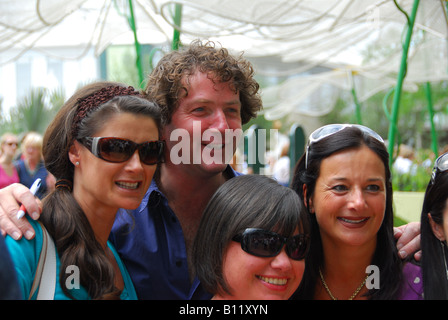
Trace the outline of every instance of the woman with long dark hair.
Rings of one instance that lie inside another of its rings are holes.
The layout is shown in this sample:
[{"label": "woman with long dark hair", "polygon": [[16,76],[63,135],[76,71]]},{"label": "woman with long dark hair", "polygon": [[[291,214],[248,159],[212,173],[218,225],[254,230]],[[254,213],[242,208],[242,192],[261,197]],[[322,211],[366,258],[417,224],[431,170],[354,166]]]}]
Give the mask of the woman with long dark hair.
[{"label": "woman with long dark hair", "polygon": [[117,252],[108,239],[118,208],[134,209],[139,206],[150,184],[162,153],[163,144],[159,139],[161,114],[157,105],[145,99],[134,89],[117,83],[99,82],[82,87],[67,101],[49,126],[44,136],[43,153],[46,169],[56,177],[56,189],[43,200],[42,214],[39,223],[27,217],[36,232],[36,237],[30,241],[23,239],[16,241],[7,236],[6,240],[16,268],[24,298],[36,299],[37,294],[30,291],[37,272],[37,262],[44,247],[43,240],[47,230],[56,247],[56,284],[51,295],[54,299],[137,299],[136,293],[129,275]]},{"label": "woman with long dark hair", "polygon": [[424,293],[425,299],[432,300],[448,299],[448,288],[447,247],[447,242],[448,228],[447,224],[448,220],[448,210],[447,206],[448,194],[448,152],[438,158],[435,162],[433,173],[430,181],[426,189],[421,215],[421,226],[422,266]]},{"label": "woman with long dark hair", "polygon": [[413,289],[412,283],[419,271],[418,267],[407,263],[404,269],[396,247],[393,232],[393,210],[391,177],[388,153],[382,137],[369,128],[359,125],[333,124],[319,128],[310,135],[305,155],[299,160],[293,176],[292,187],[299,195],[307,208],[311,222],[311,245],[302,283],[295,297],[303,299],[416,299],[421,298],[420,288]]}]

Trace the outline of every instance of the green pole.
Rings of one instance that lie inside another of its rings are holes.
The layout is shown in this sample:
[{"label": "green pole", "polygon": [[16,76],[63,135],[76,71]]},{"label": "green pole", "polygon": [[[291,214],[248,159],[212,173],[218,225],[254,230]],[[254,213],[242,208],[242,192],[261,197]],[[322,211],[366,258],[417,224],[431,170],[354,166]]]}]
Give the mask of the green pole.
[{"label": "green pole", "polygon": [[172,51],[176,51],[179,49],[180,43],[180,30],[182,15],[182,5],[180,4],[175,4],[175,6],[174,23],[176,27],[174,28],[172,44]]},{"label": "green pole", "polygon": [[356,92],[354,87],[352,87],[351,91],[352,95],[355,105],[355,112],[356,120],[358,124],[362,124],[361,107],[359,101],[358,101]]},{"label": "green pole", "polygon": [[416,15],[419,3],[419,0],[414,0],[411,16],[409,18],[406,14],[398,5],[398,4],[394,1],[398,8],[406,15],[408,22],[408,27],[405,42],[403,45],[403,50],[400,69],[399,71],[396,88],[394,94],[393,104],[392,108],[391,121],[388,138],[389,142],[388,149],[390,155],[389,162],[390,166],[392,166],[393,160],[393,156],[395,141],[397,130],[397,126],[399,110],[399,106],[401,95],[403,83],[404,79],[406,75],[408,53],[414,25]]},{"label": "green pole", "polygon": [[431,128],[431,147],[436,157],[438,156],[438,140],[433,117],[434,117],[434,112],[432,99],[431,90],[431,86],[429,82],[425,82],[425,92],[428,103],[428,109],[430,118]]},{"label": "green pole", "polygon": [[134,14],[133,5],[132,0],[128,0],[129,4],[130,16],[128,20],[129,25],[131,28],[133,32],[134,36],[134,44],[136,52],[136,63],[139,79],[139,83],[143,88],[144,77],[143,73],[143,69],[141,59],[141,47],[139,41],[138,42],[137,32]]},{"label": "green pole", "polygon": [[361,106],[357,97],[356,88],[355,90],[354,72],[352,69],[350,72],[351,92],[352,96],[355,106],[355,113],[356,121],[358,124],[362,124],[361,107]]}]

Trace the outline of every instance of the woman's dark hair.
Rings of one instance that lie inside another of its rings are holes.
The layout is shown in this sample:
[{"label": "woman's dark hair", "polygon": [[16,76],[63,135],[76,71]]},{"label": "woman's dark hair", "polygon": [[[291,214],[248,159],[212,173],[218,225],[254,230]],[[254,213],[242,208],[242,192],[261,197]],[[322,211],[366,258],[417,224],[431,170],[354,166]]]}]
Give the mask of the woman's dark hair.
[{"label": "woman's dark hair", "polygon": [[188,84],[188,77],[193,75],[198,71],[204,73],[210,74],[210,79],[216,79],[222,82],[230,82],[235,91],[239,92],[241,104],[241,114],[242,124],[248,123],[251,118],[255,118],[257,113],[262,107],[262,101],[259,92],[259,85],[254,78],[254,70],[251,63],[241,56],[237,57],[233,57],[226,48],[216,48],[212,41],[204,44],[200,41],[194,41],[191,45],[178,51],[171,52],[162,58],[149,76],[145,92],[148,98],[155,101],[162,108],[163,122],[164,125],[170,123],[172,115],[178,107],[178,99],[183,89],[188,95],[188,90],[183,82],[184,79]]},{"label": "woman's dark hair", "polygon": [[192,256],[195,273],[205,290],[213,294],[225,292],[231,295],[231,291],[223,275],[223,259],[229,244],[234,236],[241,233],[247,228],[260,228],[274,231],[288,238],[298,229],[300,233],[309,234],[309,227],[307,217],[304,211],[304,207],[298,196],[292,189],[280,185],[274,180],[265,176],[255,175],[244,175],[230,179],[221,186],[210,200],[205,210],[193,245]]},{"label": "woman's dark hair", "polygon": [[[383,163],[385,168],[386,198],[385,216],[377,235],[377,246],[371,263],[379,267],[380,271],[380,283],[389,285],[381,285],[379,290],[373,289],[367,293],[369,299],[394,299],[398,296],[401,282],[401,271],[402,265],[397,251],[393,234],[393,194],[389,164],[389,155],[384,144],[355,127],[349,127],[313,143],[308,150],[308,167],[305,169],[306,153],[300,158],[294,170],[291,186],[299,195],[309,209],[309,201],[314,193],[317,179],[318,179],[322,160],[339,151],[359,148],[364,145],[376,153]],[[311,223],[311,246],[307,257],[304,275],[300,286],[294,297],[300,299],[313,299],[317,282],[319,278],[318,270],[323,267],[323,250],[319,227],[315,214],[311,214],[307,208]],[[307,186],[306,200],[304,198],[303,185]]]},{"label": "woman's dark hair", "polygon": [[431,180],[427,186],[424,198],[421,215],[421,237],[422,259],[421,257],[424,294],[424,298],[428,300],[444,300],[448,299],[448,285],[446,267],[446,262],[444,260],[448,253],[446,243],[441,242],[434,234],[430,224],[428,214],[430,214],[434,222],[443,227],[443,216],[446,208],[448,197],[448,171],[442,172],[437,171],[433,181]]},{"label": "woman's dark hair", "polygon": [[78,124],[76,130],[72,130],[75,116],[77,116],[79,102],[102,89],[112,86],[125,87],[121,84],[108,82],[98,82],[86,86],[77,91],[63,106],[47,129],[44,136],[43,153],[46,169],[55,176],[56,180],[65,181],[65,187],[56,189],[43,200],[43,209],[41,220],[55,241],[56,247],[61,260],[60,273],[60,283],[63,290],[66,295],[73,298],[65,284],[66,278],[70,275],[65,272],[67,266],[76,265],[80,270],[80,283],[87,291],[92,299],[100,299],[111,293],[116,293],[114,282],[114,270],[103,249],[97,241],[87,218],[71,192],[70,187],[73,183],[74,167],[69,158],[69,150],[74,140],[84,137],[93,136],[115,115],[122,113],[127,113],[152,118],[160,130],[161,115],[157,105],[143,98],[134,95],[116,96],[88,112]]}]

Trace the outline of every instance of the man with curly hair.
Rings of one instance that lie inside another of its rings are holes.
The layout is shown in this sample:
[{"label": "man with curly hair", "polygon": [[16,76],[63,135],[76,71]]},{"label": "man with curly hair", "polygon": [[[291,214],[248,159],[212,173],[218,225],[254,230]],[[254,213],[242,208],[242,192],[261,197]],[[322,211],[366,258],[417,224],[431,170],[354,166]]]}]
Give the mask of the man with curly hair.
[{"label": "man with curly hair", "polygon": [[[225,131],[237,131],[261,110],[262,104],[259,94],[259,86],[253,77],[254,73],[252,65],[241,56],[233,57],[225,48],[218,48],[212,43],[193,42],[186,50],[172,52],[164,56],[150,75],[145,91],[147,98],[156,102],[162,108],[162,138],[166,141],[165,160],[159,167],[151,186],[140,208],[131,213],[131,217],[125,214],[119,215],[114,226],[112,239],[130,272],[140,299],[178,299],[205,298],[209,296],[196,291],[198,284],[191,273],[189,254],[204,208],[217,188],[227,180],[238,174],[224,161],[208,162],[201,158],[202,154],[211,149],[223,151],[227,148],[231,148],[230,153],[234,154],[236,146],[235,140],[226,141]],[[193,138],[195,127],[199,130],[200,141],[179,141],[173,138],[173,133],[181,130]],[[184,143],[183,153],[190,151],[186,161],[175,161],[178,153],[174,151],[177,145]],[[206,131],[214,133],[212,138],[207,138]],[[199,155],[200,161],[192,161]]]},{"label": "man with curly hair", "polygon": [[[162,138],[166,143],[163,162],[159,166],[152,182],[139,208],[131,211],[119,210],[110,238],[126,265],[136,289],[139,299],[173,299],[210,298],[209,294],[203,291],[191,273],[189,254],[204,208],[213,194],[222,183],[238,174],[217,154],[234,153],[236,148],[235,135],[226,138],[226,132],[242,132],[241,127],[255,116],[262,107],[258,84],[253,77],[254,73],[252,65],[241,56],[235,57],[224,48],[216,48],[214,43],[195,41],[189,46],[179,51],[170,52],[163,57],[151,74],[143,94],[150,100],[157,102],[162,112]],[[34,230],[25,219],[15,220],[11,212],[17,212],[18,202],[23,204],[34,220],[38,218],[39,206],[25,186],[17,185],[0,190],[0,225],[2,230],[18,240],[22,233],[28,239],[34,237]],[[176,132],[186,133],[188,139],[177,141]],[[205,161],[204,154],[212,156],[215,161]],[[183,153],[183,161],[179,161],[179,153]],[[182,150],[176,149],[181,144]]]},{"label": "man with curly hair", "polygon": [[[236,147],[235,136],[227,137],[226,132],[236,132],[262,109],[262,104],[252,64],[241,56],[235,57],[224,48],[217,48],[210,42],[204,44],[198,41],[180,51],[171,52],[163,57],[151,74],[144,92],[147,98],[156,102],[162,109],[162,137],[166,142],[164,162],[159,165],[152,182],[139,208],[126,212],[122,210],[118,214],[112,230],[111,239],[130,273],[139,299],[206,299],[211,297],[209,293],[203,291],[198,281],[191,273],[189,254],[204,208],[215,191],[227,180],[238,175],[225,161],[205,161],[203,154],[209,154],[216,160],[216,153],[233,153]],[[34,220],[39,218],[39,207],[32,195],[26,187],[16,184],[0,190],[0,225],[2,232],[9,234],[17,240],[23,235],[28,239],[34,237],[34,232],[26,219],[14,219],[21,202]],[[405,244],[412,242],[418,232],[411,232],[399,239]],[[186,133],[190,138],[199,132],[199,141],[192,139],[179,141],[179,132]]]}]

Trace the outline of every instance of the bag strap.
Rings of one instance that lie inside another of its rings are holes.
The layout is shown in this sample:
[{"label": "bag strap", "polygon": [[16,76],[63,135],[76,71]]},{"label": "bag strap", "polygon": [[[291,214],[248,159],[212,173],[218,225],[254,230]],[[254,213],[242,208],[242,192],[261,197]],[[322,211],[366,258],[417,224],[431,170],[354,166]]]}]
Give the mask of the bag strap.
[{"label": "bag strap", "polygon": [[35,276],[30,293],[28,299],[30,300],[36,291],[38,289],[37,300],[54,300],[54,295],[56,283],[56,256],[54,243],[51,237],[46,229],[42,223],[38,221],[42,229],[43,233],[43,241],[42,248],[37,267]]}]

